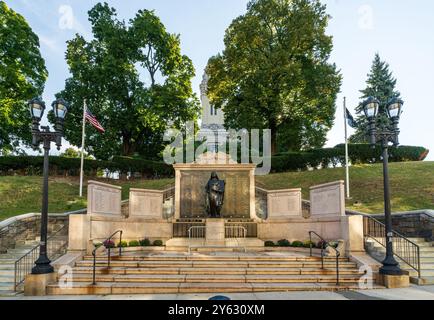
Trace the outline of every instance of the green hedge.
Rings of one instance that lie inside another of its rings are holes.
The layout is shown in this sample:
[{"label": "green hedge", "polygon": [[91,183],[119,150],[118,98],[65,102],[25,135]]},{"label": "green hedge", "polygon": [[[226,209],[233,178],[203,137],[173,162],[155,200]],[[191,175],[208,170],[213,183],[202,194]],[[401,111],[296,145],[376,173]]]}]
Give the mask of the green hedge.
[{"label": "green hedge", "polygon": [[[316,149],[304,152],[295,152],[281,153],[273,156],[271,160],[272,168],[272,172],[279,172],[305,170],[309,167],[315,168],[319,166],[325,167],[341,165],[345,165],[345,145],[341,144],[333,148]],[[352,164],[361,163],[376,163],[381,162],[381,147],[372,148],[369,144],[349,144],[349,158]],[[426,148],[413,146],[401,146],[397,147],[391,147],[389,151],[390,157],[389,161],[393,162],[416,161],[421,161],[425,159],[429,152]]]},{"label": "green hedge", "polygon": [[[332,148],[315,149],[310,151],[281,153],[276,155],[271,158],[272,172],[279,172],[305,170],[309,167],[315,168],[319,166],[325,167],[330,166],[344,165],[345,159],[345,149],[343,144]],[[92,160],[85,160],[84,167],[86,176],[96,176],[99,171],[106,170],[113,172],[119,172],[122,174],[133,173],[139,173],[140,177],[147,178],[173,177],[174,173],[173,167],[162,162],[143,159],[117,156],[110,161]],[[43,166],[43,156],[5,156],[0,158],[0,175],[14,174],[29,175],[41,175]],[[372,148],[367,144],[349,144],[349,157],[352,163],[370,163],[381,162],[381,147]],[[415,161],[420,161],[425,159],[429,152],[426,148],[411,146],[390,147],[390,162]],[[51,156],[49,160],[50,162],[50,174],[57,175],[78,176],[80,168],[80,159]]]},{"label": "green hedge", "polygon": [[[112,161],[92,160],[84,160],[84,171],[87,176],[96,176],[99,170],[107,170],[110,172],[119,172],[123,174],[130,172],[134,173],[137,172],[143,177],[172,177],[174,174],[172,166],[167,165],[161,162],[147,160],[122,157],[115,157]],[[5,156],[0,158],[0,175],[12,174],[31,175],[41,175],[43,166],[43,156]],[[50,174],[57,175],[78,176],[80,169],[80,159],[74,158],[69,158],[49,156],[50,170]]]}]

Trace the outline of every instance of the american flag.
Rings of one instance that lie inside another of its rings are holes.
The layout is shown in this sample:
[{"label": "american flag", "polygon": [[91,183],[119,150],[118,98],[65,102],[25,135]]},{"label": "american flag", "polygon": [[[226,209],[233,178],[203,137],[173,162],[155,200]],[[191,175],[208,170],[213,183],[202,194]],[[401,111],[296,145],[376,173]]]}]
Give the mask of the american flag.
[{"label": "american flag", "polygon": [[99,131],[103,133],[105,132],[105,130],[93,114],[86,108],[85,117],[89,122],[92,125]]}]

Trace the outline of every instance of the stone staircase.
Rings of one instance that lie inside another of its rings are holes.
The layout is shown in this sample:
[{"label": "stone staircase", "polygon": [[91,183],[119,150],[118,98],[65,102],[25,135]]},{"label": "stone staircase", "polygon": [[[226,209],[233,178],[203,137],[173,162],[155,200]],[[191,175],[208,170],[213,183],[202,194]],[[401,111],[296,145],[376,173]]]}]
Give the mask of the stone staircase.
[{"label": "stone staircase", "polygon": [[[409,240],[419,245],[420,249],[421,271],[421,278],[418,278],[418,272],[412,268],[404,262],[398,258],[398,262],[400,263],[400,268],[409,272],[411,277],[411,282],[419,285],[423,285],[434,284],[434,242],[429,242],[422,238],[409,238]],[[368,239],[366,245],[367,252],[375,259],[380,262],[384,260],[385,256],[385,248],[377,242],[372,239]]]},{"label": "stone staircase", "polygon": [[243,292],[294,291],[317,290],[342,290],[359,289],[359,280],[362,276],[373,280],[359,271],[355,262],[351,262],[348,258],[340,258],[340,285],[336,286],[336,279],[335,258],[325,258],[325,268],[321,270],[321,259],[317,257],[309,257],[302,254],[273,252],[237,253],[222,252],[186,254],[188,253],[126,253],[121,257],[114,257],[111,263],[111,267],[107,269],[107,256],[97,255],[96,285],[92,285],[93,256],[86,256],[73,267],[71,287],[65,286],[65,277],[58,283],[49,285],[47,289],[48,295],[87,295],[165,293],[210,293]]},{"label": "stone staircase", "polygon": [[14,277],[15,261],[24,255],[36,246],[37,246],[39,242],[35,240],[36,241],[26,241],[22,244],[18,244],[14,249],[8,249],[6,253],[0,255],[0,296],[5,295],[11,295],[15,294],[14,287]]}]

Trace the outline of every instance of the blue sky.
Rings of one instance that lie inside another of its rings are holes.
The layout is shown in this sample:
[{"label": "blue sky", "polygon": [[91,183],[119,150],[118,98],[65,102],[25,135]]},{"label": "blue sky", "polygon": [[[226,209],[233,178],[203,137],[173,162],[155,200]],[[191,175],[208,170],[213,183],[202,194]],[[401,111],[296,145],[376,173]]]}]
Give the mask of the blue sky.
[{"label": "blue sky", "polygon": [[[431,150],[429,161],[434,159],[434,0],[372,0],[368,1],[350,0],[331,0],[322,2],[327,3],[328,11],[332,18],[327,32],[334,36],[334,48],[331,59],[343,73],[343,82],[337,103],[337,111],[335,125],[329,134],[327,146],[333,146],[344,141],[343,134],[344,128],[342,101],[346,95],[349,108],[352,112],[359,102],[359,90],[365,87],[366,76],[369,71],[375,52],[379,52],[382,59],[386,60],[398,81],[397,86],[405,102],[405,107],[401,122],[401,144],[425,146]],[[154,9],[170,33],[180,33],[183,53],[188,55],[193,61],[196,71],[196,76],[193,80],[193,88],[198,93],[202,74],[209,57],[223,50],[223,39],[225,30],[234,18],[245,12],[247,0],[114,0],[106,2],[117,9],[119,17],[128,20],[140,9]],[[6,4],[24,16],[40,39],[42,55],[45,59],[49,74],[43,98],[48,103],[52,101],[55,93],[63,88],[64,80],[70,75],[64,57],[66,41],[74,37],[74,33],[80,33],[90,40],[91,30],[87,17],[87,11],[99,1],[87,0],[7,0]]]}]

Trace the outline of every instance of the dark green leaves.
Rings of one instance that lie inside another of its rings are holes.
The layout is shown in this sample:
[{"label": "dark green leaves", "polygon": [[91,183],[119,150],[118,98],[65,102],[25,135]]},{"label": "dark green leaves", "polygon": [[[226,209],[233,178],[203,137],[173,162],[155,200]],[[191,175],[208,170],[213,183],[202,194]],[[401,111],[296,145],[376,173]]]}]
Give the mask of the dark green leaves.
[{"label": "dark green leaves", "polygon": [[27,101],[42,94],[45,81],[48,75],[43,58],[41,56],[39,49],[39,39],[33,32],[23,17],[7,7],[3,1],[0,1],[0,153],[6,153],[17,150],[20,143],[29,144],[31,140],[30,125],[30,115],[27,106]]}]

